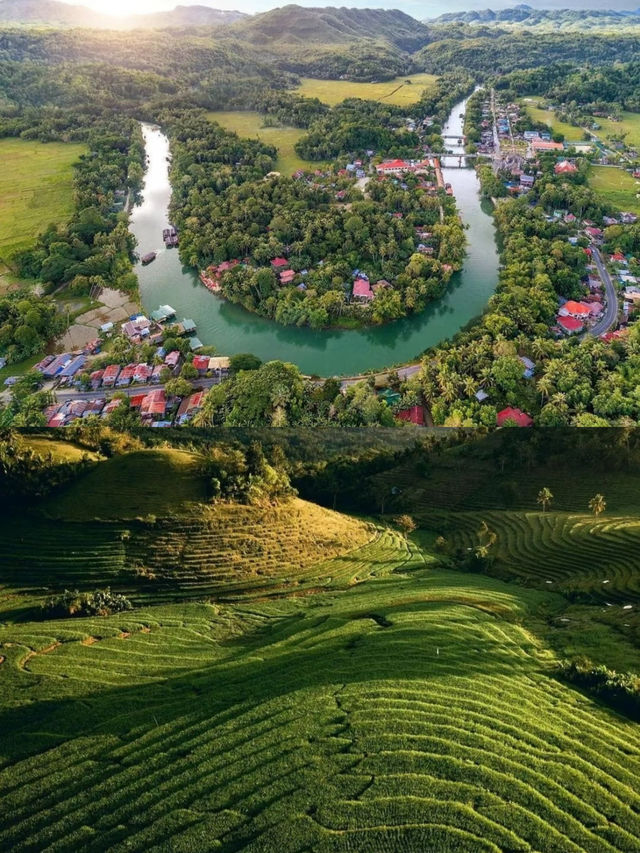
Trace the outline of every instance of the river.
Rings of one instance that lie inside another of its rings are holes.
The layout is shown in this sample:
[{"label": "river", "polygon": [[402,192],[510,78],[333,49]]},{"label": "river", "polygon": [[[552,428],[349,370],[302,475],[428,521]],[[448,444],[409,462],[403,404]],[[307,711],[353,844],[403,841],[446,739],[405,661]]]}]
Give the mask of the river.
[{"label": "river", "polygon": [[[171,192],[168,174],[169,145],[166,136],[156,127],[143,125],[148,162],[142,194],[143,202],[132,210],[130,229],[137,239],[140,256],[152,251],[158,251],[157,259],[149,265],[136,267],[143,306],[148,313],[167,303],[177,310],[178,319],[191,318],[197,323],[197,335],[205,345],[214,345],[219,353],[229,355],[249,351],[264,360],[279,359],[296,363],[304,373],[323,376],[350,375],[409,361],[430,347],[453,335],[482,312],[496,285],[498,261],[493,221],[489,209],[481,203],[477,178],[473,169],[447,168],[447,164],[457,163],[459,158],[443,158],[444,179],[452,185],[463,220],[468,227],[468,252],[463,269],[453,277],[446,294],[422,313],[383,326],[357,330],[312,330],[308,328],[285,327],[255,315],[209,292],[200,282],[195,272],[182,266],[177,249],[162,249],[162,231],[168,224],[168,208]],[[442,133],[455,137],[462,136],[462,114],[467,104],[463,101],[454,107]],[[448,142],[448,147],[461,154],[463,149]]]}]

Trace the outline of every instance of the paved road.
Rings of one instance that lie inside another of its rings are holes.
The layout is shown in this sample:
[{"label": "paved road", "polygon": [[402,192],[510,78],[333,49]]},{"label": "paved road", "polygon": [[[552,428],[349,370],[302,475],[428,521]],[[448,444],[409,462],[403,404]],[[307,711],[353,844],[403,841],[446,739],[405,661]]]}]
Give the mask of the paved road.
[{"label": "paved road", "polygon": [[[53,390],[53,394],[58,402],[64,402],[68,400],[84,400],[103,399],[108,396],[112,396],[116,392],[122,392],[128,396],[132,396],[158,389],[164,387],[159,384],[147,384],[143,385],[137,384],[126,387],[116,388],[104,388],[93,391],[82,391],[70,389]],[[208,389],[215,385],[219,384],[222,380],[218,377],[214,378],[205,378],[196,380],[192,383],[194,390],[198,389]]]},{"label": "paved road", "polygon": [[598,321],[587,334],[595,336],[599,336],[607,332],[613,326],[617,319],[618,315],[618,301],[616,289],[607,270],[600,252],[595,246],[591,245],[592,255],[593,259],[605,288],[606,300],[606,305],[602,315]]}]

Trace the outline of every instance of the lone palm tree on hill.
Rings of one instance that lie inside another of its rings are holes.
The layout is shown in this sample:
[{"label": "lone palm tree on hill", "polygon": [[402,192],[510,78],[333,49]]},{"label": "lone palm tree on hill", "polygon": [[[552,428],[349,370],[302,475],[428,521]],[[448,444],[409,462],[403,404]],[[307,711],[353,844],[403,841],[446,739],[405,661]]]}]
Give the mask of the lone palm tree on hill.
[{"label": "lone palm tree on hill", "polygon": [[537,502],[542,505],[543,513],[546,511],[553,498],[553,494],[548,487],[543,487],[539,492],[537,498]]},{"label": "lone palm tree on hill", "polygon": [[606,502],[602,494],[598,493],[589,501],[589,507],[593,513],[596,518],[606,509]]}]

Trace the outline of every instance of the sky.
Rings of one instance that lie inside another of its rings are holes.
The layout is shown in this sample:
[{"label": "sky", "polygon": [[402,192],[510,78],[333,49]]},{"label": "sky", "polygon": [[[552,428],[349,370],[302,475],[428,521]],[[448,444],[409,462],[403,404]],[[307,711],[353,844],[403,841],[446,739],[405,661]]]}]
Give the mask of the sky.
[{"label": "sky", "polygon": [[[177,5],[204,5],[222,9],[232,9],[250,13],[258,12],[286,4],[288,0],[221,0],[215,3],[210,0],[63,0],[74,5],[84,5],[106,14],[126,14],[147,13],[172,9]],[[323,0],[297,0],[298,5],[313,6],[347,5],[351,7],[372,8],[398,8],[419,19],[435,17],[445,12],[467,10],[508,8],[516,5],[523,0],[428,0],[424,3],[417,0],[348,0],[335,0],[335,2],[323,2]],[[604,2],[590,2],[590,0],[528,0],[528,5],[538,8],[588,8],[635,9],[640,7],[640,0],[604,0]]]}]

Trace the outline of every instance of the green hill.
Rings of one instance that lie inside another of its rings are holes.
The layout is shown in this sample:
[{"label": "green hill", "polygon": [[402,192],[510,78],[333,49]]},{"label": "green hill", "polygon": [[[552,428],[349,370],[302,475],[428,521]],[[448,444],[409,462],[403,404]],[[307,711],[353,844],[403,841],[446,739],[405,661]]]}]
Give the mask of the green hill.
[{"label": "green hill", "polygon": [[430,33],[427,27],[399,10],[367,9],[326,7],[322,8],[311,8],[294,5],[287,5],[243,20],[231,26],[229,32],[243,37],[256,44],[271,44],[286,43],[292,47],[344,44],[364,39],[382,40],[403,51],[411,52],[417,50],[429,41]]},{"label": "green hill", "polygon": [[[396,573],[390,569],[346,591],[231,606],[196,604],[145,608],[116,617],[1,627],[0,798],[0,846],[4,849],[128,850],[359,851],[599,851],[634,850],[640,837],[639,805],[640,735],[636,726],[552,678],[552,652],[521,622],[557,605],[552,593],[521,590],[491,579],[429,569],[420,561],[428,556],[414,549],[413,561]],[[406,561],[406,550],[397,542],[395,563]],[[369,553],[369,562],[379,567],[381,554]]]},{"label": "green hill", "polygon": [[[94,464],[40,502],[5,508],[0,518],[0,851],[58,850],[88,853],[170,851],[370,853],[427,851],[458,853],[629,853],[640,848],[640,731],[628,699],[638,693],[638,676],[612,674],[629,688],[596,695],[566,682],[559,660],[584,656],[622,674],[636,670],[640,643],[640,520],[634,437],[619,432],[609,448],[601,437],[504,431],[484,439],[439,434],[420,445],[384,451],[352,442],[326,453],[346,480],[329,479],[339,501],[386,498],[385,521],[409,511],[420,527],[408,538],[391,523],[367,521],[291,496],[258,504],[206,503],[201,455],[215,438],[175,438],[190,450],[169,448],[170,437],[152,436],[156,449],[126,450]],[[64,587],[89,591],[108,586],[131,599],[132,609],[105,616],[49,618],[39,604]],[[260,460],[253,435],[220,445],[227,468],[244,446],[244,460]],[[587,515],[582,504],[597,483],[606,491],[608,506],[599,519]],[[472,562],[483,521],[496,536],[484,565]],[[322,477],[322,455],[296,447],[296,465]],[[555,491],[551,508],[543,514],[531,492],[543,484]],[[47,442],[60,464],[77,455],[65,442]]]}]

